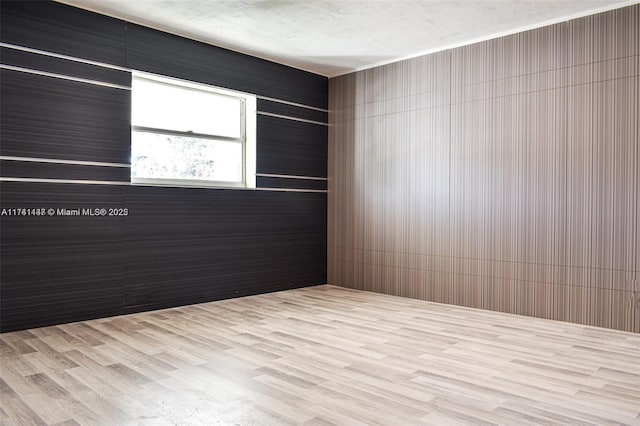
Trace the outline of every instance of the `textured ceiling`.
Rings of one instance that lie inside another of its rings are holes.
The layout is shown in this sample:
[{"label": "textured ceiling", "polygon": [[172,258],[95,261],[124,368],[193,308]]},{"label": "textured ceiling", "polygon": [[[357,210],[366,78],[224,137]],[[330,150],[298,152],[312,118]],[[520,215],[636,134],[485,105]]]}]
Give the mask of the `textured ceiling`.
[{"label": "textured ceiling", "polygon": [[628,0],[342,0],[62,0],[61,2],[274,61],[328,76],[334,76],[405,58],[518,31],[636,3]]}]

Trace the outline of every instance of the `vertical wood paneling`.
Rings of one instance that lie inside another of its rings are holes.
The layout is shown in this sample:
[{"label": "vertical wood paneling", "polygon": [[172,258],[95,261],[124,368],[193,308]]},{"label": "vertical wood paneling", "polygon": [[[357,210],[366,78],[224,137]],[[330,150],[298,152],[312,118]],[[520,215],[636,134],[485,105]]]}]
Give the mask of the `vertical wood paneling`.
[{"label": "vertical wood paneling", "polygon": [[329,283],[447,303],[640,332],[639,279],[640,167],[638,142],[638,18],[640,6],[634,6],[343,76],[330,80],[329,209]]}]

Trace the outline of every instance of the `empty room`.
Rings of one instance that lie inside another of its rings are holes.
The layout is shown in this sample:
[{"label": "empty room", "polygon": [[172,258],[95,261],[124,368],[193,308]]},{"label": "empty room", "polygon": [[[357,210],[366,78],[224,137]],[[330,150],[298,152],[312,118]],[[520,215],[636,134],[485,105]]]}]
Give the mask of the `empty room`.
[{"label": "empty room", "polygon": [[356,426],[361,425],[640,425],[640,2],[623,0],[133,0],[1,1],[0,13],[0,425]]}]

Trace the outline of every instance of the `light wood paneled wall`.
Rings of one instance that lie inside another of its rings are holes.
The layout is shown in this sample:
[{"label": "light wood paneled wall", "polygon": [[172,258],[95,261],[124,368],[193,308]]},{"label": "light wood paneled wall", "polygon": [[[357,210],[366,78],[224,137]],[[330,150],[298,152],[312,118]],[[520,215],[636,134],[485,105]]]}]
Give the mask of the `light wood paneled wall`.
[{"label": "light wood paneled wall", "polygon": [[328,280],[330,284],[434,301],[631,331],[640,332],[640,154],[638,129],[639,113],[639,4],[621,9],[330,79]]}]

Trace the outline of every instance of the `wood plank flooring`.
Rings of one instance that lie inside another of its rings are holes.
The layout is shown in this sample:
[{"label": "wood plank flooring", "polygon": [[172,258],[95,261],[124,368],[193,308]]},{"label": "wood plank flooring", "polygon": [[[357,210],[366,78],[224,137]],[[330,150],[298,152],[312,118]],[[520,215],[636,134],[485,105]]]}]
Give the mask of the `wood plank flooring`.
[{"label": "wood plank flooring", "polygon": [[528,425],[551,424],[610,425],[640,425],[640,334],[610,330],[359,291],[327,285],[145,313],[0,334],[0,423],[6,425],[425,425],[483,424]]}]

